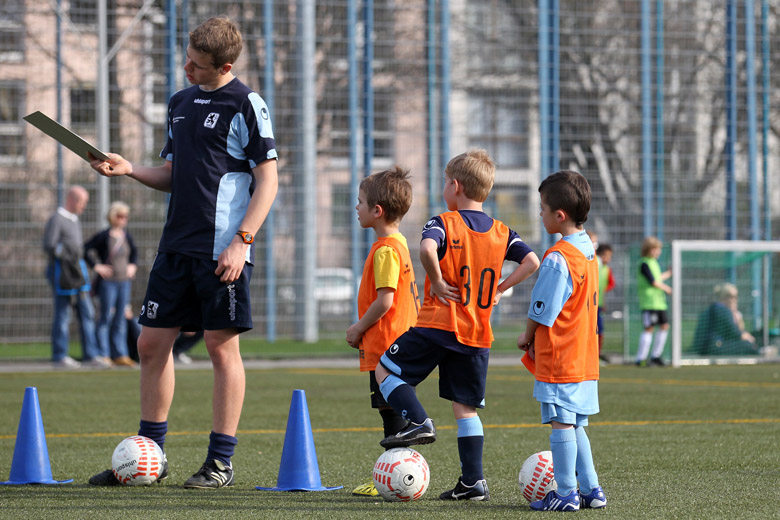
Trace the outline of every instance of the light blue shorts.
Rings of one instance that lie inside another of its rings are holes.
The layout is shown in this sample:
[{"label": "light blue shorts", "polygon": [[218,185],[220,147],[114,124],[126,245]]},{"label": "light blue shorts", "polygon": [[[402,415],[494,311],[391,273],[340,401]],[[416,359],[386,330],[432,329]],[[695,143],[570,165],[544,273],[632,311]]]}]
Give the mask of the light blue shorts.
[{"label": "light blue shorts", "polygon": [[572,412],[560,406],[550,403],[540,403],[541,409],[542,424],[549,424],[553,421],[560,422],[558,423],[573,425],[579,427],[584,427],[588,425],[588,416]]}]

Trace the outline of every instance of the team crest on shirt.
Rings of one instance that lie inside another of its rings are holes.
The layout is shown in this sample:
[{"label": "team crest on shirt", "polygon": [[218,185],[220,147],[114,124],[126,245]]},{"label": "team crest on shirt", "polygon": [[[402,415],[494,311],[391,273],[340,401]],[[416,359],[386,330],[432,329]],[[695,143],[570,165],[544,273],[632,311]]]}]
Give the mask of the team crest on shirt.
[{"label": "team crest on shirt", "polygon": [[149,300],[146,307],[146,316],[150,319],[155,319],[157,316],[157,312],[159,305],[158,303],[153,301]]},{"label": "team crest on shirt", "polygon": [[536,315],[540,315],[544,312],[545,306],[544,302],[540,301],[536,301],[535,303],[534,301],[532,308],[533,311]]},{"label": "team crest on shirt", "polygon": [[204,127],[213,129],[216,125],[217,121],[219,117],[218,113],[211,112],[206,118],[204,122]]}]

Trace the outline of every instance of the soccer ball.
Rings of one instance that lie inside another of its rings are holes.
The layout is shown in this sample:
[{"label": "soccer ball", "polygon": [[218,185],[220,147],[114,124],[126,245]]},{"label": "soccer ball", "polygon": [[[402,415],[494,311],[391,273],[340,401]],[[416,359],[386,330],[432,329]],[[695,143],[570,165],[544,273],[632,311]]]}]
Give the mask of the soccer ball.
[{"label": "soccer ball", "polygon": [[552,456],[551,451],[541,451],[527,458],[521,468],[518,479],[520,488],[525,498],[530,502],[543,499],[550,491],[557,489],[557,484],[554,478]]},{"label": "soccer ball", "polygon": [[121,441],[114,450],[112,457],[112,471],[117,480],[122,484],[131,486],[150,485],[156,481],[163,467],[164,453],[156,442],[149,438],[141,436],[131,436]]},{"label": "soccer ball", "polygon": [[428,464],[420,453],[410,448],[394,448],[383,453],[376,462],[373,469],[373,478],[377,491],[387,501],[395,502],[400,501],[404,502],[418,499],[424,495],[428,488],[430,473]]}]

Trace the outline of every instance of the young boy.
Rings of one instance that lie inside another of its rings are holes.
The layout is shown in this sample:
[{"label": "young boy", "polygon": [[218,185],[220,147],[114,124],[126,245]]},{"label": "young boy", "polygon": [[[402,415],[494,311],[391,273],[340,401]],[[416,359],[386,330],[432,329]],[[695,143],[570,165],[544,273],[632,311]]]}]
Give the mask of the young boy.
[{"label": "young boy", "polygon": [[[250,296],[254,236],[264,222],[277,192],[277,153],[268,109],[263,99],[235,77],[231,70],[242,49],[241,32],[227,17],[211,18],[191,32],[184,69],[192,86],[174,94],[169,102],[167,143],[161,153],[166,163],[153,167],[136,166],[117,154],[108,154],[108,161],[94,159],[90,165],[103,176],[127,175],[152,188],[171,193],[167,219],[150,276],[139,323],[144,327],[137,342],[141,366],[141,421],[138,433],[164,446],[175,380],[172,346],[179,332],[203,329],[206,346],[214,368],[212,429],[205,461],[199,470],[183,484],[185,488],[213,489],[234,485],[232,458],[237,441],[236,435],[245,393],[245,374],[239,347],[239,334],[252,328]],[[94,486],[119,486],[110,469],[94,475],[88,482]],[[168,476],[167,459],[159,479]]]},{"label": "young boy", "polygon": [[[489,494],[482,466],[484,435],[477,409],[484,407],[484,401],[489,349],[493,340],[489,316],[506,290],[529,277],[539,266],[538,258],[517,234],[500,221],[492,219],[482,211],[483,203],[492,188],[495,176],[495,164],[484,150],[471,150],[452,159],[446,167],[443,197],[450,211],[433,218],[424,226],[421,244],[421,260],[426,273],[424,302],[419,314],[416,326],[398,338],[382,356],[376,368],[376,377],[385,400],[409,422],[401,431],[379,442],[385,449],[435,442],[436,434],[434,424],[418,400],[414,388],[429,375],[434,368],[439,367],[439,395],[451,402],[457,425],[458,447],[462,472],[454,489],[441,493],[441,500],[488,500]],[[512,274],[499,284],[499,277],[505,258],[519,264]]]},{"label": "young boy", "polygon": [[[406,239],[398,230],[403,217],[408,211],[412,202],[412,187],[408,180],[408,171],[397,167],[371,175],[360,182],[358,203],[356,207],[358,220],[363,228],[371,228],[376,232],[377,238],[366,259],[358,295],[358,312],[360,319],[346,330],[346,341],[350,346],[359,350],[360,370],[369,372],[369,384],[372,408],[378,409],[383,422],[384,436],[396,435],[407,422],[395,412],[381,395],[374,372],[380,357],[395,339],[415,325],[419,308],[419,302],[413,266]],[[358,487],[352,493],[358,496],[378,496],[373,480]]]},{"label": "young boy", "polygon": [[[640,259],[637,282],[637,291],[639,300],[643,331],[640,335],[638,350],[635,363],[638,367],[645,363],[652,343],[653,347],[649,364],[653,365],[664,366],[663,355],[668,334],[669,324],[667,313],[668,306],[666,296],[672,293],[672,289],[664,281],[671,277],[671,271],[662,272],[657,258],[661,255],[663,243],[653,235],[645,238],[641,246]],[[653,330],[657,326],[657,331],[653,343]]]},{"label": "young boy", "polygon": [[613,248],[608,244],[595,244],[598,266],[598,276],[599,280],[598,301],[597,333],[598,337],[598,347],[599,357],[602,362],[607,363],[608,359],[602,354],[604,321],[603,315],[606,309],[605,300],[607,293],[614,289],[615,282],[610,265],[613,254]]},{"label": "young boy", "polygon": [[560,171],[546,178],[539,187],[543,225],[549,234],[561,233],[562,238],[545,253],[537,281],[532,291],[526,331],[518,338],[518,347],[527,352],[522,361],[536,378],[533,395],[541,404],[542,423],[552,425],[550,440],[557,491],[551,491],[541,500],[532,502],[530,506],[534,510],[577,511],[580,507],[597,508],[606,507],[606,498],[599,484],[592,457],[590,443],[584,428],[588,423],[588,416],[599,412],[597,384],[599,376],[599,364],[596,332],[598,285],[597,263],[592,241],[583,229],[590,207],[591,195],[588,181],[576,171]]}]

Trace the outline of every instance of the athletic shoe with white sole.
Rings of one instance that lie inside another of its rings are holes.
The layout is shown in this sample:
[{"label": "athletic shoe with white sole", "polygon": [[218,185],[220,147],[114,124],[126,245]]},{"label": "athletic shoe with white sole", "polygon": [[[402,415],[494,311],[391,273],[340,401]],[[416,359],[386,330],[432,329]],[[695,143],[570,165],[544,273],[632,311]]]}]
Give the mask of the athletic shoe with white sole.
[{"label": "athletic shoe with white sole", "polygon": [[[96,486],[118,486],[121,484],[114,475],[110,468],[90,477],[88,484]],[[156,481],[158,483],[167,478],[169,474],[169,469],[167,457],[164,457],[161,471],[159,476]]]},{"label": "athletic shoe with white sole", "polygon": [[226,465],[221,461],[214,459],[203,464],[197,472],[185,482],[183,487],[189,489],[214,489],[234,485],[234,476],[232,464]]},{"label": "athletic shoe with white sole", "polygon": [[369,497],[376,497],[380,495],[376,488],[373,479],[371,482],[363,484],[357,487],[352,491],[352,495],[356,496]]},{"label": "athletic shoe with white sole", "polygon": [[607,500],[602,488],[600,486],[596,486],[586,495],[580,493],[581,508],[604,508],[607,504]]},{"label": "athletic shoe with white sole", "polygon": [[530,503],[530,509],[537,511],[578,511],[580,508],[580,496],[578,490],[574,489],[568,496],[561,496],[554,490],[549,492],[544,499]]},{"label": "athletic shoe with white sole", "polygon": [[408,447],[414,445],[420,445],[432,443],[436,440],[436,431],[432,419],[427,418],[420,424],[409,421],[405,427],[401,431],[394,435],[389,436],[380,441],[380,445],[386,449],[401,447]]},{"label": "athletic shoe with white sole", "polygon": [[441,494],[439,498],[441,500],[460,500],[481,501],[485,501],[489,500],[489,490],[485,479],[478,480],[478,481],[471,485],[464,484],[460,476],[454,489],[449,490]]}]

